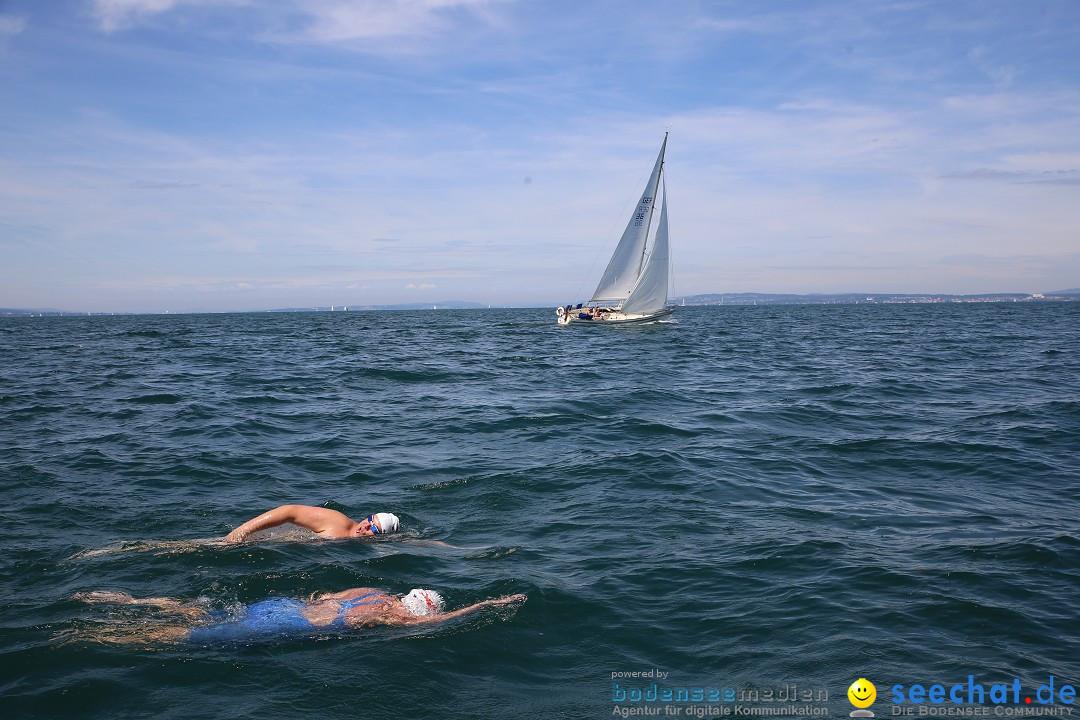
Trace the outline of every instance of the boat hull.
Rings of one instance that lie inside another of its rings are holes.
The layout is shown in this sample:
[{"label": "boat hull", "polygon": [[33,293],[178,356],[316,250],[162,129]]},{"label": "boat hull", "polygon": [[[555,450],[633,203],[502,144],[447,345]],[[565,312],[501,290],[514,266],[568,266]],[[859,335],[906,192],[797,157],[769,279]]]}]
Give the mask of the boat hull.
[{"label": "boat hull", "polygon": [[600,326],[623,325],[642,324],[654,322],[673,314],[675,307],[667,307],[662,310],[652,314],[633,314],[625,315],[619,311],[607,313],[602,319],[582,319],[569,313],[563,315],[558,318],[559,325],[588,326]]}]

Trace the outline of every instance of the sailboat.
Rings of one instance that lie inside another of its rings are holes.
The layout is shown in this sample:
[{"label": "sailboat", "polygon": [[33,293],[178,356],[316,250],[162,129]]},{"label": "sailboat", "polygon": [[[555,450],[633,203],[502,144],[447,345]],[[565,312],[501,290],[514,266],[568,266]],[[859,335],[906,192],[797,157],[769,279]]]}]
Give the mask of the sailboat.
[{"label": "sailboat", "polygon": [[[674,313],[674,306],[668,304],[669,254],[666,188],[663,182],[664,161],[667,139],[666,135],[643,193],[591,299],[587,302],[555,308],[559,325],[616,325],[653,322]],[[650,233],[658,192],[663,199],[656,229],[650,241]]]}]

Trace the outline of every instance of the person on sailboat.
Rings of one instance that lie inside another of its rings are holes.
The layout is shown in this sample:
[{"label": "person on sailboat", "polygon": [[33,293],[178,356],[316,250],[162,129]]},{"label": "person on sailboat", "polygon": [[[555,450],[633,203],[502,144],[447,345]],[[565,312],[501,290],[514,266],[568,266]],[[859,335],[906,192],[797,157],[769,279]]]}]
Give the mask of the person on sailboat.
[{"label": "person on sailboat", "polygon": [[247,521],[234,529],[224,537],[224,541],[229,543],[242,542],[255,532],[289,523],[311,530],[319,537],[326,539],[367,538],[397,532],[400,528],[399,518],[391,513],[375,513],[360,521],[354,521],[342,513],[331,509],[304,505],[290,504],[280,506]]},{"label": "person on sailboat", "polygon": [[77,594],[73,598],[85,602],[148,606],[177,617],[176,624],[146,623],[117,623],[85,639],[102,642],[150,644],[188,641],[199,644],[237,643],[288,637],[304,637],[382,625],[399,626],[438,622],[462,616],[486,607],[518,607],[528,598],[525,594],[517,594],[481,601],[454,611],[445,611],[445,601],[435,590],[415,589],[403,596],[393,595],[376,588],[364,587],[333,593],[316,593],[303,600],[288,598],[268,598],[243,607],[241,614],[209,611],[204,602],[188,602],[168,597],[135,598],[126,593],[97,591]]}]

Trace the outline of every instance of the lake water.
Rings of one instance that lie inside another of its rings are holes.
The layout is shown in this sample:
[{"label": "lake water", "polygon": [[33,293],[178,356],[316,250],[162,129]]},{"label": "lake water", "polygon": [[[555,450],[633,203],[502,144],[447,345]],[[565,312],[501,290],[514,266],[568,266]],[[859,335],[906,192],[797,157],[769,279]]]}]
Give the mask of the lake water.
[{"label": "lake water", "polygon": [[[1080,302],[679,308],[675,322],[628,328],[557,328],[553,310],[377,312],[0,319],[0,694],[5,716],[16,718],[280,718],[349,716],[403,718],[605,718],[650,710],[685,717],[744,707],[848,716],[847,686],[860,677],[877,685],[877,717],[928,707],[891,700],[894,685],[1021,684],[1020,710],[1042,684],[1080,686]],[[419,630],[377,630],[229,646],[101,644],[88,639],[103,628],[164,622],[146,609],[78,602],[75,592],[106,590],[196,600],[214,608],[360,586],[439,589],[452,607],[518,591],[529,599],[517,612],[482,612],[466,620]],[[378,542],[270,540],[229,547],[203,543],[271,506],[292,502],[331,507],[357,518],[388,509],[402,518],[403,536]],[[648,693],[715,688],[720,699],[651,701]]]}]

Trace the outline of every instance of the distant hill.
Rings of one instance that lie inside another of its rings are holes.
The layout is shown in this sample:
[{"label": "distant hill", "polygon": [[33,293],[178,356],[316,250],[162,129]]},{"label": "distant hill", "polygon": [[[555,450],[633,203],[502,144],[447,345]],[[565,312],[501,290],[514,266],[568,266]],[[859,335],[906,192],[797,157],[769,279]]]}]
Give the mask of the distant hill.
[{"label": "distant hill", "polygon": [[1076,295],[1080,295],[1080,288],[1074,288],[1065,290],[1053,291],[1044,293],[1044,295],[1051,296]]},{"label": "distant hill", "polygon": [[699,305],[837,304],[870,304],[972,302],[1024,302],[1071,299],[1080,300],[1080,291],[1063,291],[1055,293],[1044,293],[1041,299],[1027,293],[992,293],[973,295],[860,293],[822,294],[801,294],[738,293],[693,295],[676,299],[676,304]]}]

